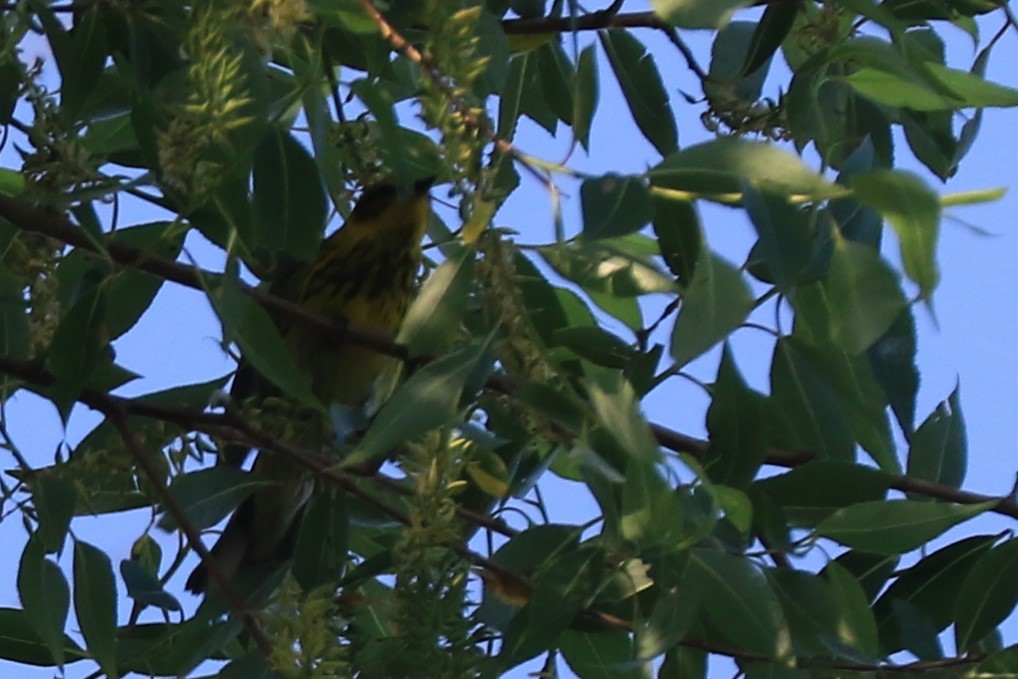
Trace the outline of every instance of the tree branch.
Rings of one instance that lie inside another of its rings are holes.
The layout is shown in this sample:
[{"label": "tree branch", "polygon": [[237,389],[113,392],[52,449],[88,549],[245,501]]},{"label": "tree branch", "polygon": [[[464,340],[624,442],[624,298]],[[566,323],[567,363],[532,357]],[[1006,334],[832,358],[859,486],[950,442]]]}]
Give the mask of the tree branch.
[{"label": "tree branch", "polygon": [[[312,329],[330,339],[349,342],[405,361],[410,359],[407,346],[396,343],[391,336],[308,311],[297,305],[254,288],[243,286],[243,291],[268,309],[286,319]],[[0,215],[22,230],[38,233],[97,254],[103,254],[86,234],[62,215],[51,213],[20,200],[0,194]],[[109,240],[105,245],[108,255],[114,262],[152,274],[202,292],[201,280],[218,278],[218,274],[150,255],[135,247]],[[905,475],[891,476],[890,488],[962,504],[976,504],[1000,498],[957,489]],[[708,441],[675,431],[662,425],[651,423],[651,428],[659,444],[666,449],[702,457],[708,450]],[[790,468],[796,467],[818,458],[812,451],[769,449],[765,464]],[[484,384],[488,389],[510,396],[519,384],[509,376],[495,374]],[[1018,505],[1013,498],[1001,499],[994,512],[1018,520]],[[192,411],[184,420],[196,424],[200,419],[191,419]],[[221,418],[215,421],[220,427],[225,424]],[[151,416],[165,418],[168,412]]]},{"label": "tree branch", "polygon": [[112,421],[132,458],[155,489],[163,506],[179,525],[187,540],[189,545],[200,557],[205,564],[210,576],[223,594],[231,608],[241,619],[245,628],[266,660],[272,656],[272,645],[249,610],[233,590],[230,582],[219,568],[201,539],[200,534],[176,499],[170,492],[157,468],[149,458],[151,454],[144,451],[126,422],[125,409],[117,402],[110,400],[104,402],[100,399],[95,399],[95,407]]}]

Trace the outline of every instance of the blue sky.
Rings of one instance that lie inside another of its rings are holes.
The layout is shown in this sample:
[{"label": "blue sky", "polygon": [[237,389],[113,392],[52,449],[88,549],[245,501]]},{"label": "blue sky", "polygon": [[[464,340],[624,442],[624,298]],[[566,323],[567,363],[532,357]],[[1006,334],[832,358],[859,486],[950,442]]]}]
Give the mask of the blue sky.
[{"label": "blue sky", "polygon": [[[989,494],[1007,494],[1015,482],[1018,456],[1014,452],[1016,411],[1012,395],[1018,360],[1014,291],[1018,289],[1018,271],[1014,265],[1018,242],[1012,222],[1018,198],[1011,194],[990,205],[952,209],[943,223],[939,254],[943,280],[935,296],[936,324],[927,312],[918,309],[921,384],[917,416],[920,421],[960,383],[969,443],[968,489]],[[201,294],[167,285],[138,328],[117,343],[118,361],[145,376],[121,391],[129,395],[221,376],[232,369],[218,347],[219,327]],[[643,140],[625,108],[609,67],[601,60],[601,101],[592,134],[593,153],[574,152],[568,164],[588,172],[639,172],[660,160],[653,148]],[[1014,110],[987,110],[980,137],[957,176],[944,188],[913,160],[900,134],[896,142],[898,167],[915,170],[945,193],[1014,184],[1013,169],[1018,161]],[[47,465],[61,441],[76,442],[99,418],[78,407],[65,434],[53,409],[32,396],[21,395],[8,406],[8,428],[32,464]],[[678,120],[681,147],[710,138],[698,118],[701,108],[687,105],[677,91],[699,93],[698,85],[671,45],[652,30],[636,32],[655,53]],[[706,398],[697,386],[675,379],[645,403],[648,418],[689,434],[702,435]],[[553,238],[551,209],[542,189],[524,175],[525,186],[498,215],[495,223],[519,229],[521,242],[547,242]],[[123,517],[75,520],[74,534],[107,550],[116,564],[147,525],[149,516],[137,514]],[[755,235],[742,212],[716,207],[703,210],[708,242],[732,262],[741,264]],[[14,582],[25,532],[15,515],[0,524],[0,584],[0,606],[19,606]],[[754,387],[766,389],[770,344],[761,333],[743,329],[732,339],[738,363]],[[597,511],[577,486],[554,482],[544,490],[556,521],[586,521]],[[517,143],[524,151],[552,160],[560,160],[569,146],[567,129],[554,140],[530,123],[523,123]],[[1012,31],[997,48],[986,75],[993,80],[1018,88],[1014,72],[1016,36]],[[966,35],[948,28],[950,61],[955,67],[967,67],[976,54]],[[564,181],[566,222],[572,233],[579,231],[578,184]],[[211,268],[222,266],[222,255],[193,237],[187,248],[198,263]],[[997,532],[1011,526],[999,517],[987,517],[963,525],[955,533]],[[694,363],[690,371],[704,381],[712,380],[716,369],[717,351]],[[706,67],[712,34],[705,32],[685,36]],[[18,668],[16,675],[0,660],[3,676],[52,677],[51,671]],[[128,210],[121,217],[122,226],[154,219],[154,215]],[[20,166],[9,144],[0,159],[5,168]],[[981,236],[955,220],[955,216],[995,235]],[[769,97],[784,80],[778,72],[772,75]],[[1009,623],[1006,641],[1018,642],[1018,631]],[[69,668],[69,677],[86,675],[83,665]],[[983,22],[987,38],[999,23]],[[122,591],[121,607],[124,617],[130,605]],[[724,676],[727,665],[721,663],[711,674]],[[581,47],[596,38],[589,33],[581,36]],[[896,247],[887,247],[887,256],[896,262]],[[175,545],[176,536],[165,536],[165,546]],[[176,581],[178,586],[190,568],[185,566]],[[627,2],[627,12],[643,8]],[[182,594],[186,606],[196,600]],[[14,467],[8,457],[1,468]]]}]

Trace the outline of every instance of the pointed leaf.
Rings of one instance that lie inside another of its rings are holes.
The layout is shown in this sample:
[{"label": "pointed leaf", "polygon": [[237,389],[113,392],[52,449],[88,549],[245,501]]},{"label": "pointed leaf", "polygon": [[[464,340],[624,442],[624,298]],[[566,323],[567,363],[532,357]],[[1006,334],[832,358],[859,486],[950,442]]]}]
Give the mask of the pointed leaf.
[{"label": "pointed leaf", "polygon": [[967,466],[967,444],[965,430],[965,423],[960,407],[959,388],[955,388],[947,401],[941,402],[936,409],[923,423],[912,437],[908,460],[908,475],[956,488],[961,487]]},{"label": "pointed leaf", "polygon": [[599,38],[614,72],[633,117],[641,131],[663,157],[677,149],[678,137],[674,115],[668,103],[668,97],[652,55],[648,53],[643,45],[627,31],[618,29],[599,31]]},{"label": "pointed leaf", "polygon": [[1018,540],[1012,539],[983,554],[969,572],[959,591],[955,611],[955,636],[958,649],[965,652],[970,649],[1012,613],[1018,601],[1018,579],[1013,577],[1018,564]]},{"label": "pointed leaf", "polygon": [[25,548],[19,565],[17,585],[19,596],[31,629],[41,639],[48,649],[56,666],[62,666],[64,662],[64,628],[69,608],[70,592],[65,578],[57,565],[45,557],[42,546],[38,540],[30,539]]},{"label": "pointed leaf", "polygon": [[343,466],[353,466],[381,459],[397,445],[451,422],[456,418],[459,401],[465,384],[478,365],[486,351],[484,344],[467,347],[433,362],[418,371],[398,389],[382,408],[354,452],[343,462]]},{"label": "pointed leaf", "polygon": [[690,550],[688,577],[684,584],[698,588],[705,605],[701,609],[716,628],[720,629],[738,648],[776,660],[788,659],[792,651],[788,627],[778,599],[760,570],[748,560],[712,549],[696,548]]},{"label": "pointed leaf", "polygon": [[830,538],[852,548],[879,554],[901,554],[917,548],[941,534],[948,529],[996,506],[996,500],[970,505],[960,505],[944,503],[931,503],[908,500],[888,500],[875,502],[865,502],[839,510],[819,524],[816,530],[818,535]]},{"label": "pointed leaf", "polygon": [[729,336],[745,321],[753,307],[754,302],[751,290],[740,271],[713,253],[704,251],[691,284],[682,296],[683,302],[672,331],[671,354],[678,366],[683,366]]},{"label": "pointed leaf", "polygon": [[[170,487],[170,492],[191,523],[196,529],[201,530],[215,525],[238,507],[240,503],[258,488],[272,482],[259,479],[250,473],[229,465],[220,465],[177,476]],[[177,529],[177,520],[169,513],[165,513],[158,525],[163,529],[169,531]]]},{"label": "pointed leaf", "polygon": [[[748,141],[734,137],[725,137],[692,146],[671,154],[648,172],[652,185],[665,188],[702,194],[707,198],[720,194],[739,194],[744,180],[753,184],[759,190],[770,190],[778,194],[821,196],[839,194],[841,190],[833,186],[822,176],[805,165],[800,157],[769,143]],[[724,196],[720,199],[731,203],[732,196]]]},{"label": "pointed leaf", "polygon": [[106,676],[116,679],[119,675],[116,663],[116,622],[117,596],[114,578],[109,558],[104,552],[87,543],[75,540],[73,565],[75,610],[79,626],[88,646],[88,650],[99,664]]},{"label": "pointed leaf", "polygon": [[939,280],[939,273],[935,259],[935,254],[939,231],[941,208],[937,195],[917,176],[905,172],[885,170],[873,170],[868,172],[856,173],[849,180],[857,198],[863,203],[878,210],[891,224],[898,236],[905,272],[920,288],[922,299],[929,299]]},{"label": "pointed leaf", "polygon": [[748,387],[736,365],[729,346],[725,344],[713,389],[713,398],[707,413],[707,427],[709,435],[709,446],[703,461],[703,466],[714,482],[740,488],[749,483],[755,477],[767,454],[766,424],[761,396]]},{"label": "pointed leaf", "polygon": [[417,356],[435,353],[445,347],[458,332],[467,307],[467,297],[473,282],[474,249],[466,246],[460,252],[444,261],[430,274],[407,312],[396,341],[408,345],[412,356]]}]

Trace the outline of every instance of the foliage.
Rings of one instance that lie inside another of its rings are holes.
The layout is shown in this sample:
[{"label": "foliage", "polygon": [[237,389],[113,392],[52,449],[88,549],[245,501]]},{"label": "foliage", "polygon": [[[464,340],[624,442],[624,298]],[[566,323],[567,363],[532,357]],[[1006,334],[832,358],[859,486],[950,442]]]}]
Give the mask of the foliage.
[{"label": "foliage", "polygon": [[[938,233],[944,204],[994,198],[993,192],[944,198],[926,179],[894,167],[907,154],[946,182],[977,139],[983,108],[1018,106],[1018,91],[983,79],[988,58],[1011,24],[998,0],[786,2],[657,0],[649,12],[629,12],[622,2],[585,14],[575,2],[292,0],[49,4],[13,2],[0,18],[0,119],[17,145],[0,171],[0,367],[3,401],[31,391],[54,405],[66,422],[88,405],[104,419],[80,440],[68,440],[52,464],[20,449],[4,424],[3,515],[19,514],[28,533],[15,584],[22,607],[0,609],[0,660],[46,667],[87,666],[106,675],[183,676],[211,659],[220,676],[496,676],[535,658],[583,677],[704,676],[710,655],[730,656],[747,676],[862,676],[888,667],[949,676],[1014,676],[1018,646],[1003,647],[996,628],[1018,605],[1011,536],[940,536],[986,511],[1018,518],[1018,504],[965,492],[966,430],[957,389],[927,416],[917,411],[915,314],[932,312],[938,283]],[[146,368],[118,362],[117,349],[171,284],[201,291],[222,324],[222,350],[247,354],[287,400],[317,406],[273,322],[275,317],[406,359],[408,377],[361,435],[322,450],[302,449],[284,405],[225,402],[226,377],[131,397],[117,395]],[[429,270],[397,341],[311,316],[274,296],[273,279],[313,254],[324,231],[342,221],[356,189],[385,178],[404,185],[430,174],[448,191],[429,228]],[[253,491],[251,475],[209,466],[228,442],[274,451],[315,472],[319,483],[299,532],[291,574],[250,590],[217,592],[198,608],[183,598],[178,570],[200,539]],[[644,406],[664,400],[690,366],[709,366],[703,440],[646,420]],[[576,156],[621,134],[646,171],[589,173],[527,147],[544,134],[566,139]],[[88,543],[73,530],[85,515],[116,526],[123,511],[152,517],[127,555]],[[740,264],[718,253],[713,203],[747,218],[756,240]],[[527,247],[513,242],[512,201],[528,201],[531,216],[549,193],[555,233],[526,232]],[[594,498],[593,514],[572,522],[556,515],[540,490]],[[981,49],[971,66],[947,63],[941,31],[963,29]],[[767,331],[769,356],[741,355],[728,340],[749,325]],[[614,81],[633,120],[604,121],[599,93]],[[711,138],[680,145],[679,106],[699,114]],[[686,68],[703,92],[671,98],[660,73]],[[708,67],[683,39],[694,27],[714,31]],[[226,264],[216,271],[195,268],[190,252],[203,248],[219,253]],[[769,384],[753,386],[745,367],[764,361]],[[45,44],[50,64],[25,63],[29,47]],[[579,206],[578,225],[559,204],[563,195]],[[900,268],[883,245],[885,230],[900,252]],[[987,42],[979,31],[1003,20],[1005,27]],[[643,42],[660,33],[675,50]]]}]

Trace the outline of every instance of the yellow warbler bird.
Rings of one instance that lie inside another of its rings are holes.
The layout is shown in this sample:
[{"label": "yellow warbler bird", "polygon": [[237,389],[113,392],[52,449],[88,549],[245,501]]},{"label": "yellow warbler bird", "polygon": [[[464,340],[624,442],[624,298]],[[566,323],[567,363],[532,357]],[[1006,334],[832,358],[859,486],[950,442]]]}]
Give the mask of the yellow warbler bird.
[{"label": "yellow warbler bird", "polygon": [[[285,286],[303,308],[325,315],[347,319],[351,324],[392,335],[398,330],[413,294],[413,283],[421,262],[421,244],[430,214],[429,190],[433,179],[418,181],[410,194],[401,194],[392,184],[366,188],[343,227],[325,240],[314,258]],[[218,568],[228,579],[248,567],[282,563],[291,556],[299,518],[313,488],[312,478],[292,460],[262,451],[254,465],[254,474],[272,483],[259,488],[239,506],[210,553]],[[369,349],[328,339],[303,326],[291,325],[280,329],[300,369],[311,376],[313,393],[324,403],[356,407],[387,398],[399,373],[399,361]],[[265,391],[264,381],[248,366],[239,368],[233,393],[239,397]],[[208,590],[208,571],[203,562],[190,574],[185,587],[195,594]],[[225,452],[226,462],[239,465],[248,451],[232,445]]]}]

